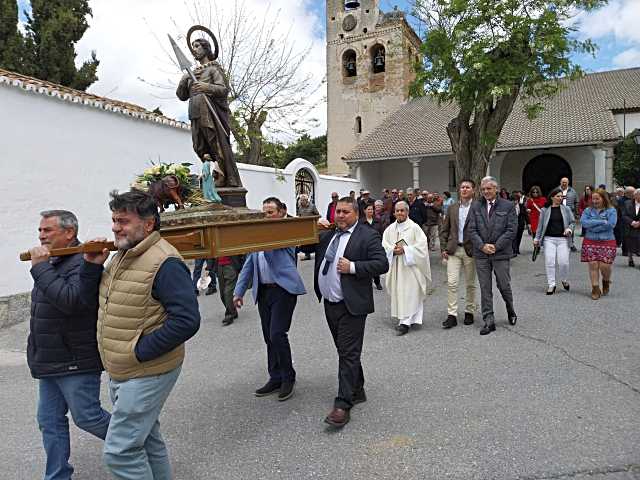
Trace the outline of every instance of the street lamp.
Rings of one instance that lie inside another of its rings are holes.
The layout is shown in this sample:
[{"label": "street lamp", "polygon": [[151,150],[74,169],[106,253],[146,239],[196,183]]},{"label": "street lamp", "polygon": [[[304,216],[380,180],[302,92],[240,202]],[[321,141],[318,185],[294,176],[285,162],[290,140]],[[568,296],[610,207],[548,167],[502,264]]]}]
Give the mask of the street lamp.
[{"label": "street lamp", "polygon": [[637,128],[633,130],[629,135],[634,141],[636,145],[640,145],[640,129]]}]

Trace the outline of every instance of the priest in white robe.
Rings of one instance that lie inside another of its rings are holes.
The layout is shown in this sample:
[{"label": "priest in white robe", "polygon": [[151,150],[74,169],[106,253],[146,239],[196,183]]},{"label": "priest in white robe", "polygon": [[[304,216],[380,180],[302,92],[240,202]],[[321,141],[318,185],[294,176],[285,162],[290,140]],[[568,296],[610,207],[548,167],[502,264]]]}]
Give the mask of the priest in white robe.
[{"label": "priest in white robe", "polygon": [[396,221],[385,230],[383,236],[383,246],[387,254],[390,267],[386,279],[386,286],[391,298],[391,316],[398,319],[397,334],[402,335],[407,334],[412,324],[422,324],[423,318],[423,304],[426,297],[428,286],[431,281],[428,240],[421,227],[409,218],[409,206],[405,201],[399,201],[395,207],[395,213]]}]

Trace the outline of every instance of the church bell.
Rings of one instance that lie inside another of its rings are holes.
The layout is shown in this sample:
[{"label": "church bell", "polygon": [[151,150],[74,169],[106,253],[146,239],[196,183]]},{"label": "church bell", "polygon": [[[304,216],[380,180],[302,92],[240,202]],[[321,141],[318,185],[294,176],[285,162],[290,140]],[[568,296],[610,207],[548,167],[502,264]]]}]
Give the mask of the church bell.
[{"label": "church bell", "polygon": [[345,0],[345,8],[348,9],[355,9],[359,7],[360,7],[360,2],[356,0]]},{"label": "church bell", "polygon": [[383,68],[385,64],[384,54],[381,52],[380,52],[375,56],[374,61],[374,66],[378,68]]}]

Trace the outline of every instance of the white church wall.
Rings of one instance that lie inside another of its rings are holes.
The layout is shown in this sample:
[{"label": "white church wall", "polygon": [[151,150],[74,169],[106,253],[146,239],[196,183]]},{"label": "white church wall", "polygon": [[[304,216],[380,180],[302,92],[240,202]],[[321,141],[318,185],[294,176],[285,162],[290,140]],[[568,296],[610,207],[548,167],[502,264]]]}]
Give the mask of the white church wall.
[{"label": "white church wall", "polygon": [[[370,190],[374,198],[379,198],[383,189],[387,188],[391,189],[396,188],[405,190],[413,187],[413,166],[407,159],[397,159],[373,162],[360,162],[360,178],[363,188]],[[427,157],[421,160],[419,171],[419,184],[421,189],[442,192],[449,189],[449,156],[439,156],[437,157]]]},{"label": "white church wall", "polygon": [[502,163],[500,175],[500,185],[510,191],[517,189],[522,189],[522,177],[523,171],[528,162],[539,155],[548,154],[558,155],[567,161],[571,168],[572,172],[572,184],[576,191],[581,193],[586,185],[594,183],[595,174],[594,167],[594,161],[590,146],[584,147],[574,147],[515,151],[511,152],[507,152]]},{"label": "white church wall", "polygon": [[[3,274],[0,278],[0,298],[27,291],[32,287],[29,262],[18,262],[18,253],[38,243],[39,211],[51,209],[65,209],[73,211],[79,217],[81,241],[98,236],[111,236],[110,228],[109,193],[112,189],[126,190],[137,174],[149,166],[151,161],[174,162],[193,162],[199,170],[199,161],[192,152],[190,130],[172,127],[34,93],[0,84],[0,162],[6,177],[0,185],[0,196],[3,200],[3,209],[0,218],[0,263],[3,267]],[[342,196],[360,188],[358,180],[320,175],[310,163],[298,158],[283,170],[238,164],[243,183],[248,190],[248,207],[259,208],[264,197],[276,195],[287,203],[291,213],[295,215],[295,175],[300,168],[308,168],[315,180],[315,188],[321,214],[328,203],[331,191],[338,191]]]},{"label": "white church wall", "polygon": [[616,114],[615,113],[614,117],[616,121],[621,136],[627,135],[637,128],[640,129],[640,112],[636,113]]}]

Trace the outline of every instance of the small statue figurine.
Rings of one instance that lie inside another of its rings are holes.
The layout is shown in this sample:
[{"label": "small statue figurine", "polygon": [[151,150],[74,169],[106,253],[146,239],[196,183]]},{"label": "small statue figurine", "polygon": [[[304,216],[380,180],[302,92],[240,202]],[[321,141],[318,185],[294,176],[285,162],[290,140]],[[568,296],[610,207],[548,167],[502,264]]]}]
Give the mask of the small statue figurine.
[{"label": "small statue figurine", "polygon": [[203,195],[206,201],[217,203],[221,203],[222,201],[216,190],[215,181],[216,173],[214,163],[208,153],[203,156],[202,177],[202,189]]}]

